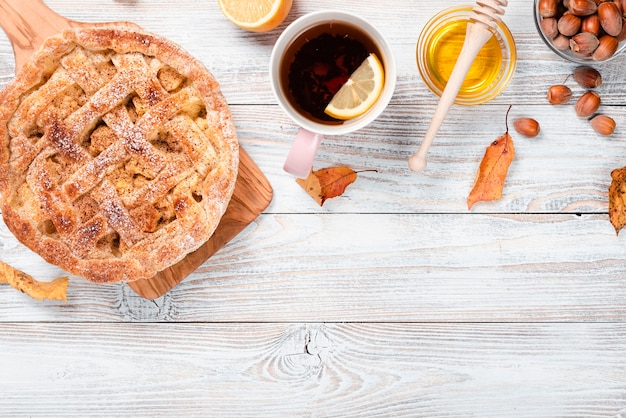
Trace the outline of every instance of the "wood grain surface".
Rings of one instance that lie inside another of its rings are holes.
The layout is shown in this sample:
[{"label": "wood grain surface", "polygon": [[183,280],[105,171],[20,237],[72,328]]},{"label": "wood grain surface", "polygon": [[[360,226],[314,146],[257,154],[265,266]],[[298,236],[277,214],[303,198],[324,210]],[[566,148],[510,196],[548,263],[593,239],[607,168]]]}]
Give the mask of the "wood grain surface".
[{"label": "wood grain surface", "polygon": [[[541,416],[620,416],[624,410],[626,328],[604,324],[421,324],[415,323],[371,324],[163,324],[101,324],[96,333],[90,324],[0,324],[0,331],[10,339],[1,341],[0,376],[8,390],[3,395],[3,415],[28,416],[127,416],[203,416],[209,410],[212,416],[426,416],[536,417]],[[66,343],[70,341],[89,341],[89,345]]]},{"label": "wood grain surface", "polygon": [[[596,67],[603,75],[601,112],[616,118],[618,128],[612,137],[597,136],[586,121],[575,116],[573,105],[550,106],[545,97],[548,86],[566,81],[577,98],[584,90],[566,78],[577,65],[560,60],[544,46],[535,29],[530,1],[509,2],[504,19],[516,39],[519,59],[515,76],[506,91],[494,101],[479,107],[453,107],[429,153],[429,168],[422,175],[409,172],[406,159],[417,149],[438,102],[419,77],[415,61],[416,39],[429,18],[456,1],[295,0],[289,18],[274,31],[258,34],[240,31],[223,17],[215,0],[84,0],[79,7],[71,0],[47,0],[48,6],[67,18],[85,22],[130,21],[174,40],[202,60],[217,78],[233,112],[241,144],[264,173],[275,194],[265,211],[176,287],[153,301],[138,296],[127,284],[96,285],[71,276],[67,303],[33,300],[7,286],[0,286],[0,417],[188,416],[258,417],[626,417],[626,236],[616,234],[608,218],[608,189],[611,170],[626,166],[626,55]],[[387,110],[371,125],[350,135],[323,139],[314,168],[342,165],[378,171],[361,173],[345,194],[318,206],[281,167],[297,130],[272,97],[267,70],[272,46],[286,25],[307,12],[332,8],[352,11],[373,22],[391,43],[398,64],[398,87]],[[523,115],[539,120],[542,134],[532,140],[511,132],[517,148],[501,200],[478,203],[468,212],[466,200],[485,148],[506,130],[504,115],[511,104],[510,120]],[[27,250],[0,223],[0,259],[46,281],[64,273]],[[0,37],[0,85],[6,84],[14,75],[13,54],[7,38]]]}]

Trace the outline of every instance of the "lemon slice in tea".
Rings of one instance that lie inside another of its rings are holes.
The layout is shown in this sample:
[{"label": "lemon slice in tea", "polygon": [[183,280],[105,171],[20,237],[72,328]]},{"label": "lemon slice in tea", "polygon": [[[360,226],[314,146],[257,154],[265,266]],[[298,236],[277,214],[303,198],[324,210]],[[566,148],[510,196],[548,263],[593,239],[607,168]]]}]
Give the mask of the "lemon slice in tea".
[{"label": "lemon slice in tea", "polygon": [[348,80],[333,97],[325,109],[325,113],[334,118],[344,120],[355,118],[363,114],[372,107],[380,95],[384,84],[384,70],[381,63],[375,54],[370,54],[357,69],[353,72]]},{"label": "lemon slice in tea", "polygon": [[278,26],[287,17],[292,5],[292,0],[218,0],[220,8],[225,17],[233,23],[243,29],[254,32],[266,32],[271,30]]}]

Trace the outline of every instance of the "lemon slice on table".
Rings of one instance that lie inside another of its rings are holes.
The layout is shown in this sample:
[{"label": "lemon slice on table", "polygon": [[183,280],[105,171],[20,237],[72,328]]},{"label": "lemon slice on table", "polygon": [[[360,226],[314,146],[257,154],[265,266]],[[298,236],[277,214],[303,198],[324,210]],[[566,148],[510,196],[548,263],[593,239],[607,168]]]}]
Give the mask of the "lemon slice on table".
[{"label": "lemon slice on table", "polygon": [[292,0],[218,0],[219,5],[222,12],[228,20],[243,29],[254,32],[266,32],[271,30],[278,26],[287,17],[292,5]]},{"label": "lemon slice on table", "polygon": [[334,118],[344,120],[355,118],[363,114],[372,107],[380,95],[384,84],[384,70],[381,63],[375,54],[370,54],[356,70],[351,75],[348,80],[333,97],[325,109],[325,113]]}]

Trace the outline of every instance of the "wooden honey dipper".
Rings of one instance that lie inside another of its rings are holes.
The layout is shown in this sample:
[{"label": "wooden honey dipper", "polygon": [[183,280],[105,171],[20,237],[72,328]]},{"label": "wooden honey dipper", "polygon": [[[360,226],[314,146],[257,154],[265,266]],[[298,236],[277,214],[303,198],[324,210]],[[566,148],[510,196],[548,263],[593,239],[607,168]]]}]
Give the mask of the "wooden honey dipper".
[{"label": "wooden honey dipper", "polygon": [[413,171],[419,172],[423,171],[427,164],[426,155],[445,117],[455,100],[460,88],[464,81],[470,68],[478,53],[487,41],[492,37],[497,25],[500,21],[508,2],[507,0],[478,0],[472,10],[467,26],[465,39],[459,56],[438,103],[435,113],[421,145],[417,152],[409,158],[409,168]]}]

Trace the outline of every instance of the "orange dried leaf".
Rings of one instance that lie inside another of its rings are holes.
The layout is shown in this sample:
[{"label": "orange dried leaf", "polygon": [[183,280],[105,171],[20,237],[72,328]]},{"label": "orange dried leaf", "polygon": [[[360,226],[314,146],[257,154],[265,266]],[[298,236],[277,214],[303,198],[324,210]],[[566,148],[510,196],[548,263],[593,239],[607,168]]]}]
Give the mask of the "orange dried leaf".
[{"label": "orange dried leaf", "polygon": [[467,200],[468,209],[471,209],[474,203],[479,201],[496,200],[501,198],[505,180],[507,175],[508,169],[515,155],[513,140],[507,132],[490,144],[485,153],[482,160],[472,189]]},{"label": "orange dried leaf", "polygon": [[314,198],[321,207],[327,199],[333,198],[342,195],[345,191],[348,185],[352,184],[357,178],[357,172],[346,166],[339,166],[312,171],[306,179],[296,179],[297,183],[306,190],[309,195]]},{"label": "orange dried leaf", "polygon": [[611,175],[612,181],[609,187],[608,195],[609,205],[609,215],[610,221],[614,227],[617,235],[626,224],[626,167],[622,167],[624,168],[612,170]]},{"label": "orange dried leaf", "polygon": [[67,301],[66,294],[69,280],[68,277],[57,278],[50,282],[42,282],[38,281],[31,276],[0,261],[0,283],[7,283],[14,288],[26,294],[35,299],[42,301],[45,299]]}]

